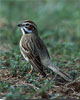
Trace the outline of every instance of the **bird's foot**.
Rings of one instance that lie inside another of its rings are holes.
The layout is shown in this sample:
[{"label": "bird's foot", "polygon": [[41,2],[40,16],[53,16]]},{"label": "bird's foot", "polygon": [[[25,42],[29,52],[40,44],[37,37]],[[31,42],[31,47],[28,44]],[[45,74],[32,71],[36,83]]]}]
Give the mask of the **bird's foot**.
[{"label": "bird's foot", "polygon": [[40,72],[36,75],[40,76]]},{"label": "bird's foot", "polygon": [[33,70],[32,68],[29,72],[30,75],[33,71]]},{"label": "bird's foot", "polygon": [[56,73],[53,79],[53,81],[56,81],[57,75]]}]

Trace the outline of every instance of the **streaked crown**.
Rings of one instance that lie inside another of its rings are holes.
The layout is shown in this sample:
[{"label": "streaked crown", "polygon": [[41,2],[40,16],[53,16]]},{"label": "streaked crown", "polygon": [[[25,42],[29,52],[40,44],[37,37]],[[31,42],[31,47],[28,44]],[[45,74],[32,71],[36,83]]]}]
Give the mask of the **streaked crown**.
[{"label": "streaked crown", "polygon": [[26,20],[26,21],[23,22],[23,23],[16,25],[19,27],[21,27],[21,30],[23,33],[24,34],[34,33],[37,32],[37,27],[35,23],[31,21]]}]

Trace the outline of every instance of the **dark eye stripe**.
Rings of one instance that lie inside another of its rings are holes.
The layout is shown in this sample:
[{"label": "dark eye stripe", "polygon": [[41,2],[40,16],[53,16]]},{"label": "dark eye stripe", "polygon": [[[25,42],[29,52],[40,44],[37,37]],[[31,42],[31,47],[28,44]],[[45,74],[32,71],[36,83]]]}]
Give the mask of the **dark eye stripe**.
[{"label": "dark eye stripe", "polygon": [[29,27],[24,27],[27,28]]},{"label": "dark eye stripe", "polygon": [[25,33],[28,33],[24,28],[23,29]]}]

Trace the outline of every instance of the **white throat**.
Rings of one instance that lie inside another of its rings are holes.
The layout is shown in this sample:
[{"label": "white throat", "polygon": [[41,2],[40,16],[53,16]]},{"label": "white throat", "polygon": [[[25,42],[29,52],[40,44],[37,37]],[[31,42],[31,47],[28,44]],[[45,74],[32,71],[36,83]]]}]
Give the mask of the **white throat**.
[{"label": "white throat", "polygon": [[23,27],[22,26],[21,30],[23,34],[30,33],[32,33],[32,30],[28,30],[27,28]]}]

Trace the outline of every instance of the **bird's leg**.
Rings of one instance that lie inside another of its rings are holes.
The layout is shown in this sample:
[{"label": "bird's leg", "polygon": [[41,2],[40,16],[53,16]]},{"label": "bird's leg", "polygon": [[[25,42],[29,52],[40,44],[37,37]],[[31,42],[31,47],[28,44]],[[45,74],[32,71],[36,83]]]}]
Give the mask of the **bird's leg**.
[{"label": "bird's leg", "polygon": [[31,74],[33,70],[33,66],[31,64],[31,71],[30,69],[29,74]]},{"label": "bird's leg", "polygon": [[56,73],[53,79],[53,81],[55,81],[57,76],[57,75]]},{"label": "bird's leg", "polygon": [[40,76],[40,72],[36,75]]}]

